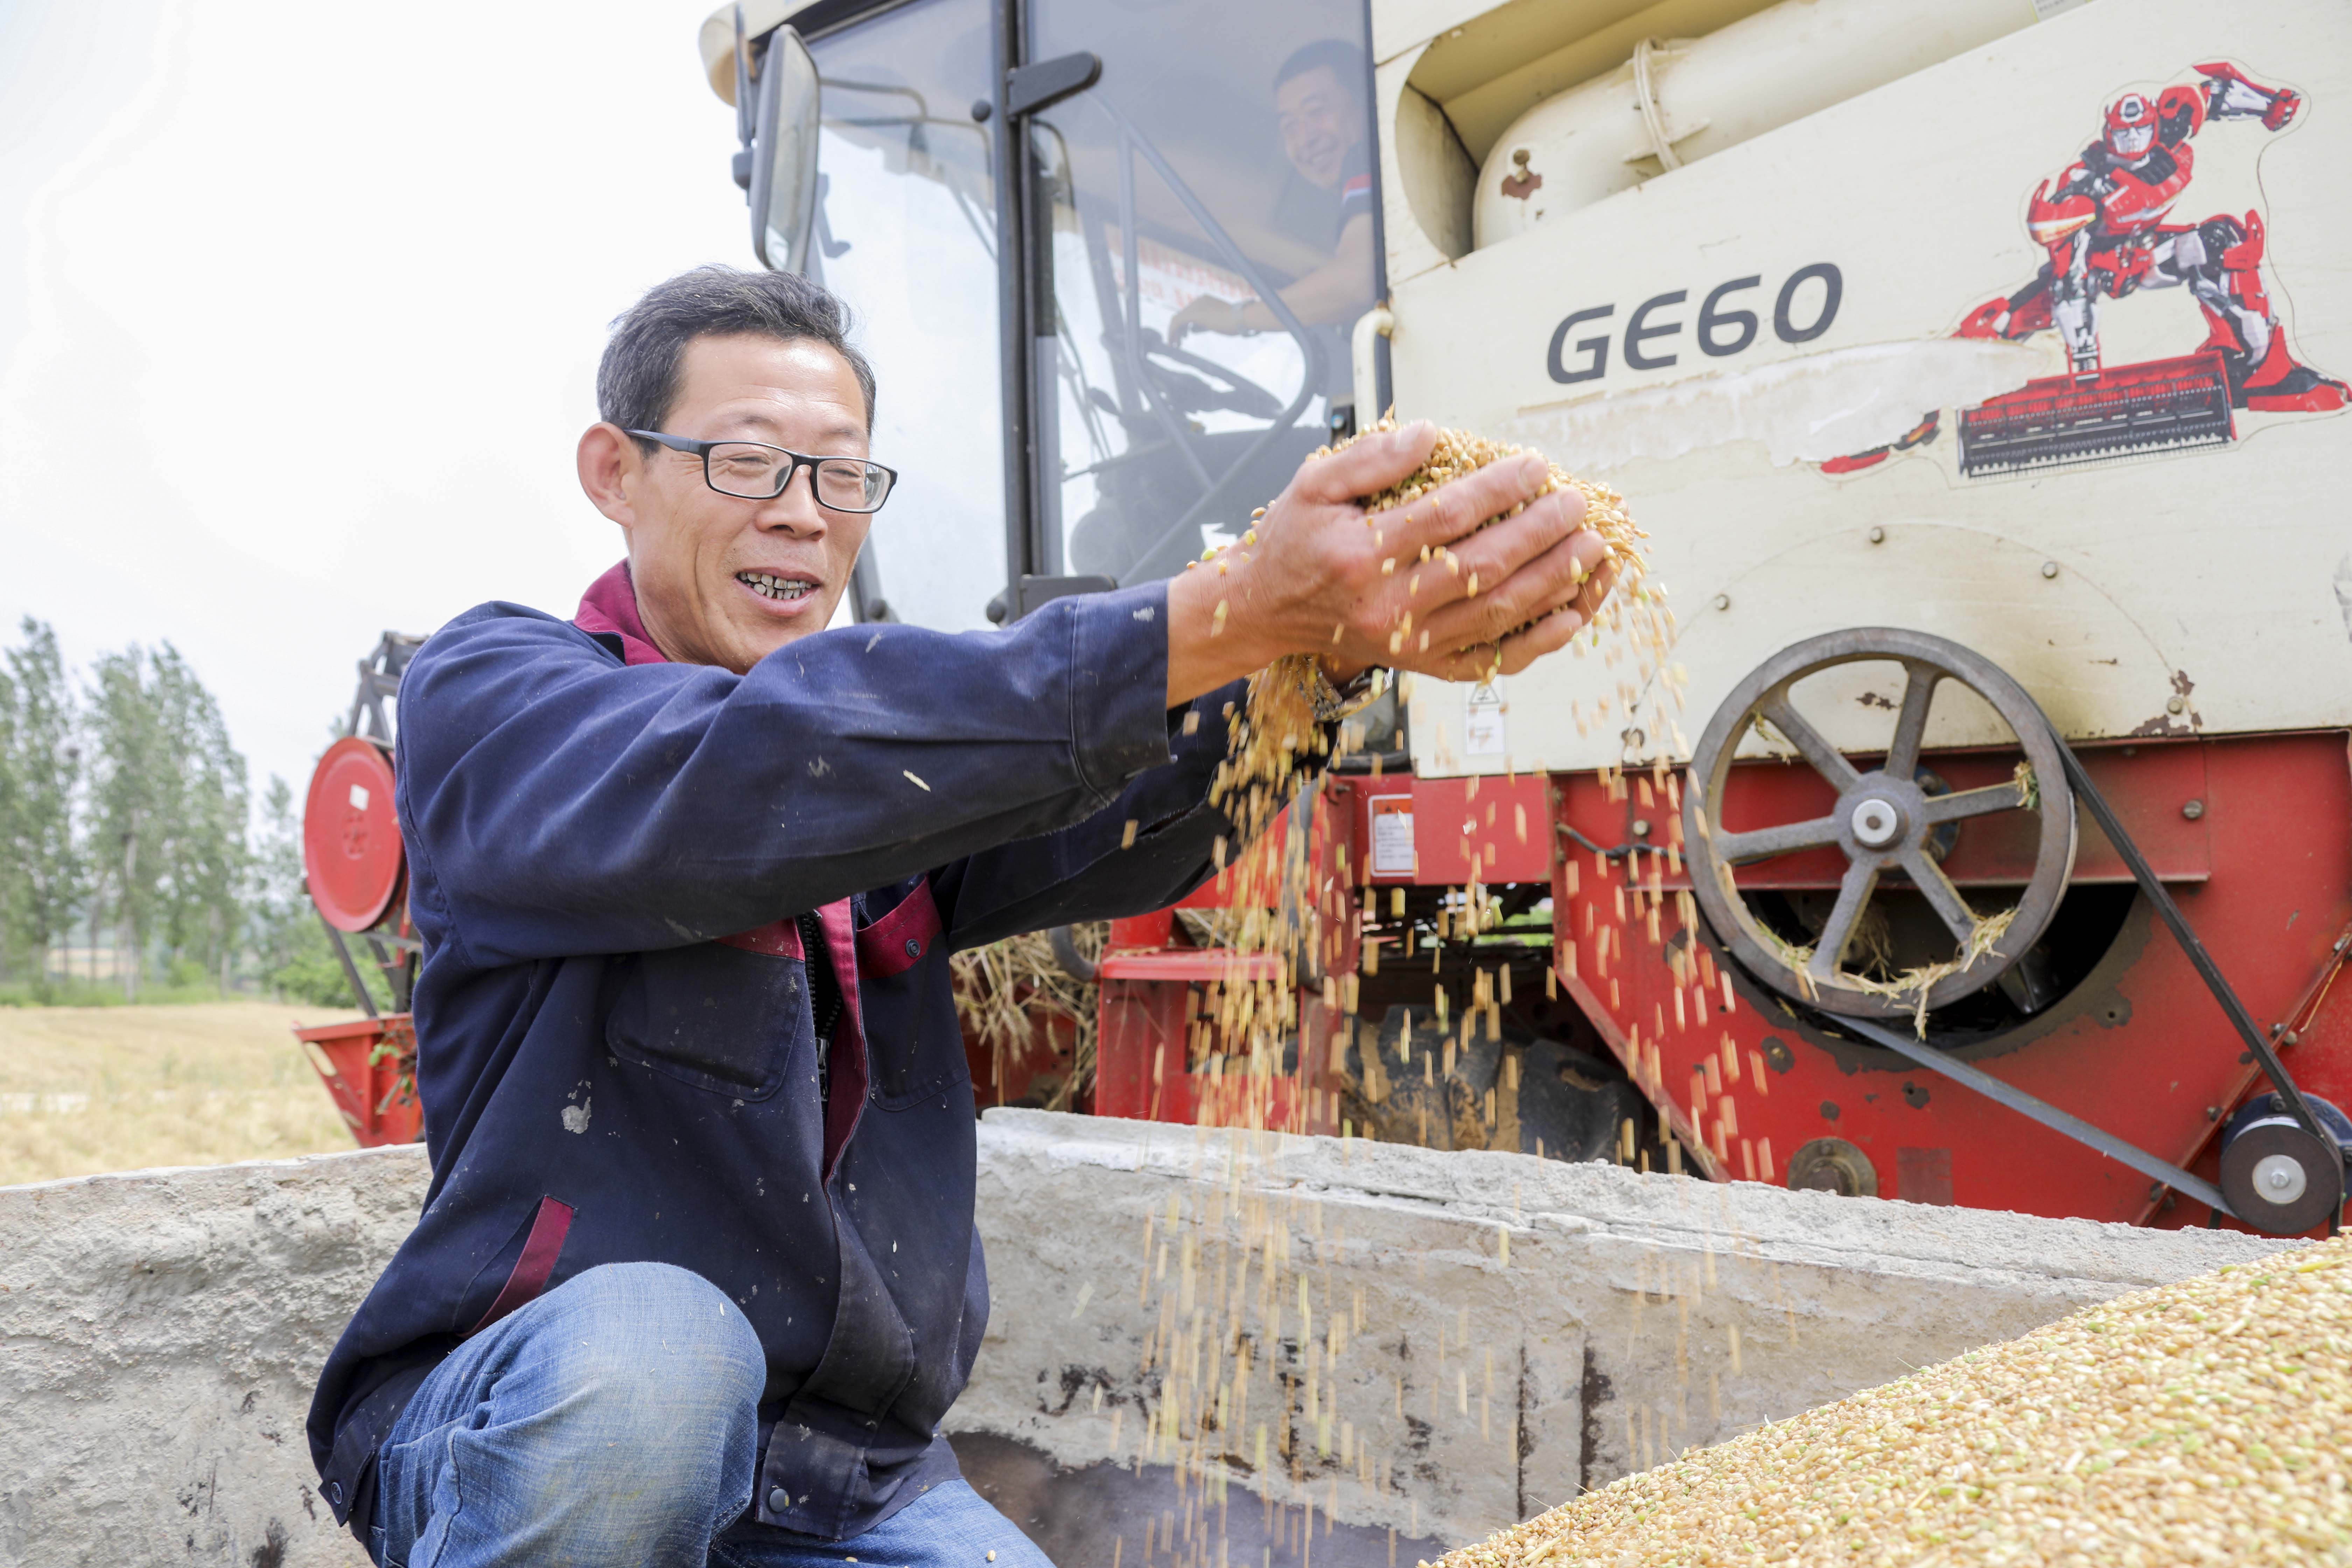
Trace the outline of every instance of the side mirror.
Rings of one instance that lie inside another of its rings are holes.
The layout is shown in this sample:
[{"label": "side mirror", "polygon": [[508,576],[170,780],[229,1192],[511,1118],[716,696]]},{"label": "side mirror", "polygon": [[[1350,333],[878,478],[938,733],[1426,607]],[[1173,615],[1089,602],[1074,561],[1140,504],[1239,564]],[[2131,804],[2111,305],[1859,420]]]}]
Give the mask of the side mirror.
[{"label": "side mirror", "polygon": [[751,163],[750,199],[753,249],[761,263],[772,270],[799,274],[805,269],[815,213],[821,89],[815,64],[795,28],[782,26],[771,33],[756,87],[757,105]]}]

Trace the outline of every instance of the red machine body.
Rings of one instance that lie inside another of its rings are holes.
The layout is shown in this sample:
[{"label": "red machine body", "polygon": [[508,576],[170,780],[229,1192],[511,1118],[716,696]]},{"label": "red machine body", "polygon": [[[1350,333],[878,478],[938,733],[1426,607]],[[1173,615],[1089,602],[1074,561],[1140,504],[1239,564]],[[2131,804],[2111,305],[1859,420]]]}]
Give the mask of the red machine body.
[{"label": "red machine body", "polygon": [[415,1042],[412,1022],[406,1014],[385,1017],[372,1017],[295,1029],[348,1128],[362,1147],[413,1142],[422,1139],[422,1110],[414,1083]]},{"label": "red machine body", "polygon": [[[1219,875],[1178,908],[1227,909],[1244,888],[1283,885],[1306,904],[1306,979],[1296,986],[1295,1036],[1281,1071],[1260,1083],[1227,1070],[1238,1058],[1217,1036],[1213,993],[1236,981],[1266,981],[1277,972],[1276,957],[1191,945],[1173,910],[1114,923],[1100,969],[1099,1055],[1092,1110],[1100,1115],[1326,1134],[1364,1135],[1367,1118],[1349,1102],[1363,1092],[1360,1026],[1382,1011],[1373,996],[1405,996],[1430,1012],[1437,988],[1402,952],[1402,927],[1393,917],[1365,918],[1366,900],[1405,889],[1436,894],[1472,882],[1548,884],[1551,872],[1546,783],[1540,774],[1486,781],[1356,773],[1328,774],[1244,860]],[[1293,874],[1285,879],[1265,870],[1291,854],[1290,836],[1302,816],[1310,824]],[[1540,986],[1540,960],[1529,975]]]},{"label": "red machine body", "polygon": [[[1674,896],[1690,883],[1663,855],[1612,856],[1576,846],[1679,845],[1679,772],[1607,781],[1587,774],[1475,781],[1333,775],[1313,793],[1303,887],[1313,903],[1325,975],[1297,987],[1301,1047],[1266,1087],[1227,1077],[1203,998],[1255,958],[1189,946],[1171,911],[1115,924],[1102,978],[1097,1114],[1363,1136],[1346,1114],[1363,1068],[1347,1045],[1379,1010],[1349,1005],[1374,975],[1409,973],[1431,998],[1423,963],[1402,957],[1395,922],[1363,913],[1395,889],[1544,882],[1553,904],[1552,979],[1646,1100],[1697,1175],[1786,1184],[1792,1163],[1834,1142],[1863,1192],[1885,1198],[2162,1226],[2236,1223],[2088,1148],[1892,1055],[1837,1036],[1746,973]],[[2081,749],[2088,771],[2306,1094],[2352,1103],[2352,984],[2338,984],[2352,942],[2352,736],[2330,732],[2107,743]],[[2211,1182],[2222,1128],[2263,1082],[2218,1005],[2097,826],[2084,823],[2069,896],[2109,909],[2083,980],[2027,1024],[1957,1052],[1965,1060]],[[1738,764],[1727,825],[1803,819],[1828,808],[1832,792],[1807,768],[1763,761]],[[1987,817],[1969,824],[1943,864],[1962,889],[2015,888],[2030,874],[2034,844],[2023,822]],[[1826,851],[1770,860],[1742,873],[1743,888],[1832,892],[1844,861]],[[2018,753],[1989,748],[1928,758],[1956,791],[2008,779]],[[1410,876],[1370,870],[1375,825],[1404,805],[1416,860]],[[1192,901],[1213,906],[1222,895],[1213,882]]]},{"label": "red machine body", "polygon": [[[1655,935],[1615,910],[1624,880],[1563,855],[1553,878],[1561,973],[1580,1005],[1705,1171],[1717,1179],[1785,1180],[1790,1157],[1816,1140],[1836,1138],[1862,1152],[1878,1197],[2159,1225],[2207,1224],[2210,1211],[2083,1146],[1906,1062],[1823,1032],[1680,921],[1671,895],[1689,882],[1658,867],[1654,884],[1669,897]],[[2342,1104],[2352,1092],[2352,1002],[2334,984],[2352,940],[2352,764],[2343,732],[2100,745],[2081,751],[2099,785],[2305,1091]],[[2259,1078],[2181,949],[2134,896],[2085,979],[2046,1012],[1963,1058],[2037,1096],[2210,1179],[2220,1130]],[[1642,816],[1679,828],[1670,806],[1582,776],[1555,781],[1554,821],[1601,843],[1624,842]],[[1759,821],[1800,818],[1825,806],[1830,793],[1810,771],[1775,762],[1739,764],[1734,798]],[[1962,889],[2021,883],[2031,846],[2002,818],[1963,832],[1944,868]],[[1742,884],[1832,889],[1843,865],[1830,852],[1787,858],[1743,871]],[[2070,888],[2130,889],[2131,879],[2113,847],[2086,822]],[[2008,777],[2014,752],[1932,756],[1956,790]]]},{"label": "red machine body", "polygon": [[[394,703],[401,673],[423,638],[387,632],[359,667],[359,685],[343,733],[316,763],[306,795],[302,836],[306,886],[364,1018],[294,1030],[355,1141],[366,1147],[420,1141],[424,1133],[415,1083],[415,1044],[408,1001],[421,949],[408,918],[405,860],[395,806],[393,757]],[[362,963],[380,973],[393,1005],[387,1013],[362,975]]]}]

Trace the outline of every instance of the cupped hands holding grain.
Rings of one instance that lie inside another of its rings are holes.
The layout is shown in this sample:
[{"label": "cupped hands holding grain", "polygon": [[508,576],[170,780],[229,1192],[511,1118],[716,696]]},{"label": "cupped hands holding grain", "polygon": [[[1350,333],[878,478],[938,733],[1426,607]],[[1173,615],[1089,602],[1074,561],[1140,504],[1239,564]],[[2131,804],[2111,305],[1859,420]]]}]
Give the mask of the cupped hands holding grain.
[{"label": "cupped hands holding grain", "polygon": [[1585,525],[1585,500],[1576,490],[1556,487],[1545,459],[1532,453],[1508,456],[1382,508],[1366,510],[1427,466],[1441,437],[1434,426],[1423,423],[1377,433],[1306,464],[1258,523],[1250,563],[1276,570],[1245,575],[1242,594],[1261,598],[1264,618],[1296,626],[1318,647],[1328,640],[1327,624],[1340,635],[1327,655],[1334,664],[1381,664],[1455,679],[1472,674],[1465,650],[1484,650],[1508,673],[1564,645],[1597,608],[1607,584],[1596,573],[1605,563],[1609,547]]},{"label": "cupped hands holding grain", "polygon": [[1614,576],[1609,544],[1585,524],[1585,500],[1576,489],[1559,485],[1546,462],[1531,454],[1504,457],[1402,498],[1392,493],[1428,466],[1442,437],[1433,425],[1370,432],[1335,452],[1309,459],[1235,546],[1217,552],[1171,584],[1171,700],[1181,700],[1288,654],[1315,652],[1335,676],[1378,665],[1460,679],[1516,671],[1568,642],[1595,615]]}]

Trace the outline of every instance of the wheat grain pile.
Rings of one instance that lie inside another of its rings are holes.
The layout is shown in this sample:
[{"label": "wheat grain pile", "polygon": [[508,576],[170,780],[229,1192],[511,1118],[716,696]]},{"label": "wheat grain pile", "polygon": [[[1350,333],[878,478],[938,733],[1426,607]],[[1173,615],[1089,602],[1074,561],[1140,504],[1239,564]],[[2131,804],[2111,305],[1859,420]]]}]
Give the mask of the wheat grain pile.
[{"label": "wheat grain pile", "polygon": [[1962,1565],[2050,1564],[2074,1568],[2168,1568],[2177,1564],[2352,1564],[2352,1237],[2091,1307],[2020,1340],[1985,1349],[1633,1476],[1442,1559],[1439,1568],[1568,1568],[1748,1563]]}]

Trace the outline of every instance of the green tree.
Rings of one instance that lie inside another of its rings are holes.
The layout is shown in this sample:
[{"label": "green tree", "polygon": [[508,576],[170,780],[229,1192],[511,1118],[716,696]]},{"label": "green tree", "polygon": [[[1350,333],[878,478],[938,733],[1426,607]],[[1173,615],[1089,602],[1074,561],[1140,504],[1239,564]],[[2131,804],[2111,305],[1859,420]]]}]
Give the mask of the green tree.
[{"label": "green tree", "polygon": [[68,932],[86,889],[86,869],[75,826],[75,807],[81,770],[77,706],[52,628],[27,616],[20,627],[25,645],[8,650],[0,675],[0,974],[27,968],[37,982],[43,979],[48,948]]},{"label": "green tree", "polygon": [[167,754],[164,727],[147,671],[145,652],[134,646],[122,653],[101,656],[94,669],[86,714],[92,767],[89,834],[92,934],[101,918],[110,919],[115,931],[117,966],[126,998],[135,1000],[144,964],[145,942],[154,926],[162,879],[155,840],[169,826],[174,770]]},{"label": "green tree", "polygon": [[198,964],[226,991],[231,967],[245,935],[244,893],[250,854],[247,841],[249,805],[245,758],[231,744],[216,700],[169,644],[150,659],[152,678],[175,773],[173,829],[163,839],[165,887],[161,932],[174,962]]},{"label": "green tree", "polygon": [[276,977],[291,963],[299,944],[301,926],[318,923],[305,889],[299,819],[290,788],[283,778],[273,774],[263,796],[249,872],[247,905],[256,963],[265,982],[282,990]]},{"label": "green tree", "polygon": [[7,673],[0,673],[0,979],[19,965],[31,944],[24,910],[27,900],[25,877],[13,852],[24,832],[20,824],[25,815],[20,702],[16,683]]},{"label": "green tree", "polygon": [[240,896],[246,882],[246,763],[229,742],[216,702],[170,644],[151,654],[136,646],[98,660],[85,708],[91,773],[88,839],[94,921],[102,915],[113,924],[124,994],[132,1000],[157,949],[173,962],[194,963],[223,981],[244,932]]}]

